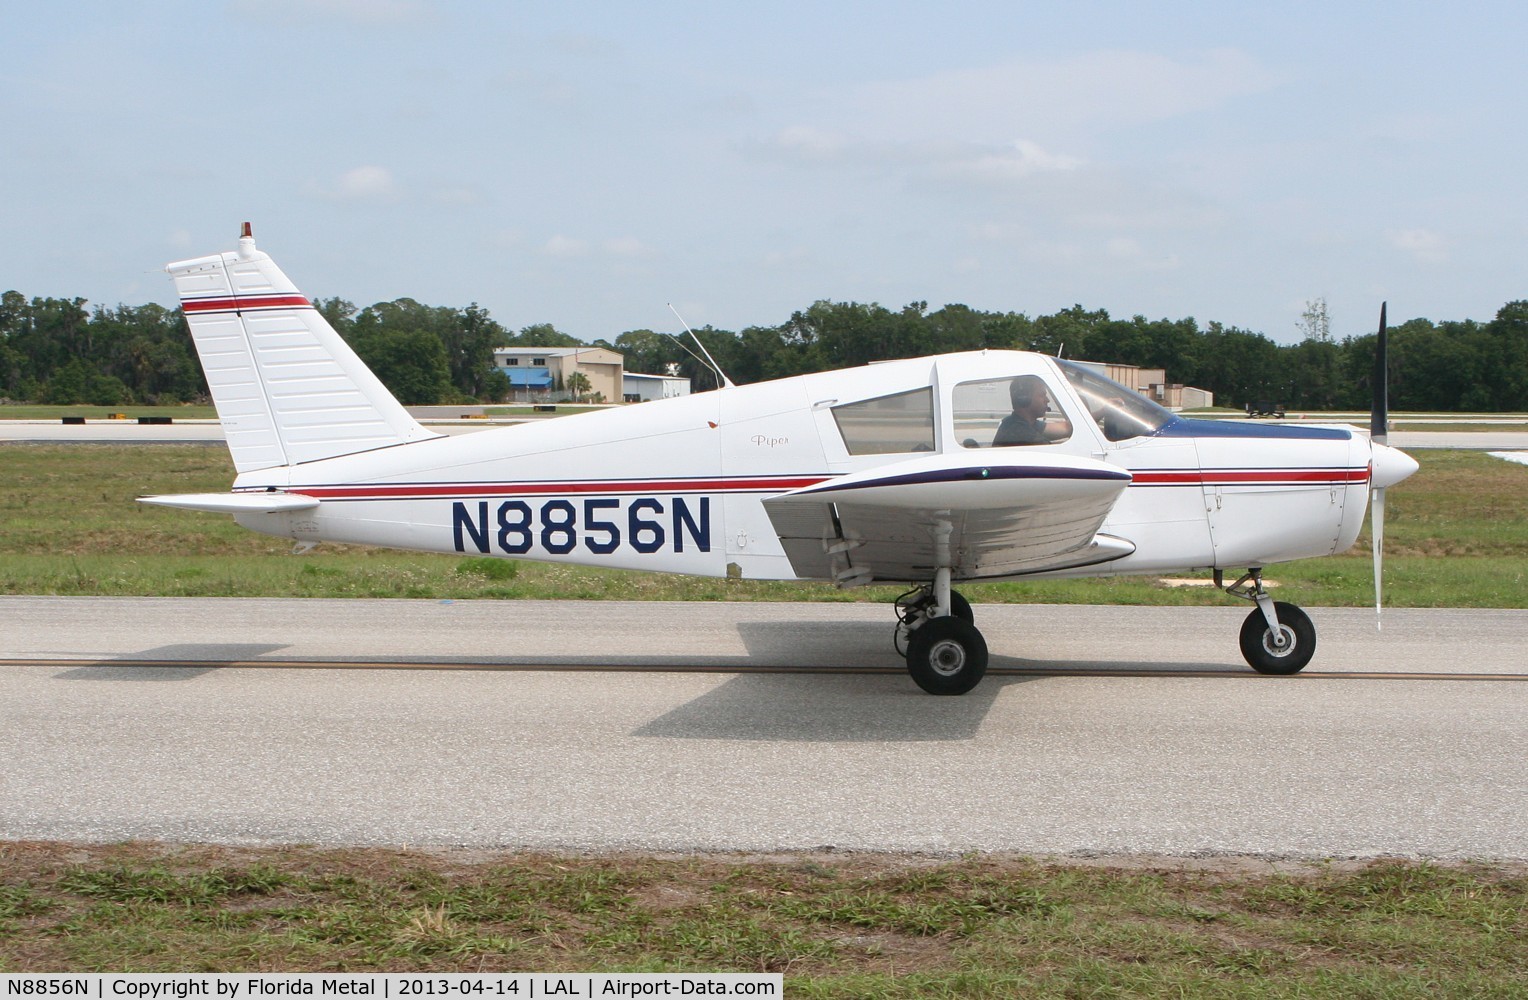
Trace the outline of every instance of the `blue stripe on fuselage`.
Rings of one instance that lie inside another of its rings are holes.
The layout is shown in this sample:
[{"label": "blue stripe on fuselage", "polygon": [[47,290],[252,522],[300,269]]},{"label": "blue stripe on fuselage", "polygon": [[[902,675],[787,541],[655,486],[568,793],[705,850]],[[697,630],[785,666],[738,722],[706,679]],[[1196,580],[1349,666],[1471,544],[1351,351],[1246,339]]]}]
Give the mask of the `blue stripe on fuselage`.
[{"label": "blue stripe on fuselage", "polygon": [[1352,436],[1351,430],[1329,427],[1313,427],[1285,424],[1276,425],[1255,423],[1243,423],[1232,420],[1210,420],[1180,417],[1175,417],[1160,428],[1154,436],[1164,437],[1239,438],[1329,440],[1349,440]]}]

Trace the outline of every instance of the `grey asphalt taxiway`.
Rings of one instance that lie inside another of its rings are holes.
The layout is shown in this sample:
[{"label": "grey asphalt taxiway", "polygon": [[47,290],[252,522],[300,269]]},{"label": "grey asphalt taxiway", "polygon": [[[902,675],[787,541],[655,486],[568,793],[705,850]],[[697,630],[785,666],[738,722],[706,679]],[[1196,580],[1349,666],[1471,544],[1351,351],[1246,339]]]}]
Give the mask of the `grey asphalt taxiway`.
[{"label": "grey asphalt taxiway", "polygon": [[0,597],[0,838],[668,850],[857,850],[1528,859],[1528,611],[1388,610],[1377,634],[1372,610],[1310,608],[1320,636],[1315,662],[1296,678],[1261,678],[1241,664],[1234,636],[1246,608],[977,606],[992,652],[992,674],[967,697],[930,698],[909,682],[892,647],[889,608],[862,604],[719,604],[147,599]]}]

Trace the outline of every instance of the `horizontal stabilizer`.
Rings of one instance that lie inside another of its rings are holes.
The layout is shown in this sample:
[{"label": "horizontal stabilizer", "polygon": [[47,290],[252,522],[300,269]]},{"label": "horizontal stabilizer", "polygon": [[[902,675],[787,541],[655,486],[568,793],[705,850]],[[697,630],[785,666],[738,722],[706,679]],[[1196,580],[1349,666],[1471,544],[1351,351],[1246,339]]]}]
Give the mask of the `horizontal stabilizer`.
[{"label": "horizontal stabilizer", "polygon": [[313,497],[276,491],[243,492],[148,496],[138,498],[138,502],[159,506],[218,513],[273,513],[317,508],[321,502]]}]

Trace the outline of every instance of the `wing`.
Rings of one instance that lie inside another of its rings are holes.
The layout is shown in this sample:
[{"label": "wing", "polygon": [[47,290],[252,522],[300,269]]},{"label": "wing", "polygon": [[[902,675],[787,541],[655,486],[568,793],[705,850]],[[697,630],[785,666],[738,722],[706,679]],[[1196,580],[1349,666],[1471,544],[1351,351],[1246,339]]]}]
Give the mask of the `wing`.
[{"label": "wing", "polygon": [[768,499],[763,503],[795,572],[800,578],[833,579],[844,586],[880,581],[919,581],[931,578],[937,565],[950,565],[954,579],[994,578],[1100,563],[1126,556],[1136,548],[1132,542],[1097,533],[1105,517],[1132,478],[1128,472],[1092,459],[1017,450],[1003,456],[958,454],[921,457],[840,477]]}]

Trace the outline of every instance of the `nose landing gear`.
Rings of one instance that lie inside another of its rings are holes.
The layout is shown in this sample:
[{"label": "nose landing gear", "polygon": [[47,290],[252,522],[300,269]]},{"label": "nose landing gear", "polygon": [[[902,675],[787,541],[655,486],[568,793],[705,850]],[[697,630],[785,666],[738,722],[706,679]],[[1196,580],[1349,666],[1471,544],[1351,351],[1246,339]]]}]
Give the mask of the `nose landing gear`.
[{"label": "nose landing gear", "polygon": [[1215,570],[1215,583],[1231,595],[1255,602],[1257,606],[1244,621],[1239,636],[1240,647],[1245,660],[1259,673],[1274,675],[1289,675],[1299,672],[1310,662],[1315,650],[1316,641],[1315,628],[1308,615],[1299,607],[1289,603],[1273,601],[1263,585],[1261,567],[1252,568],[1232,585],[1224,586],[1221,570]]}]

